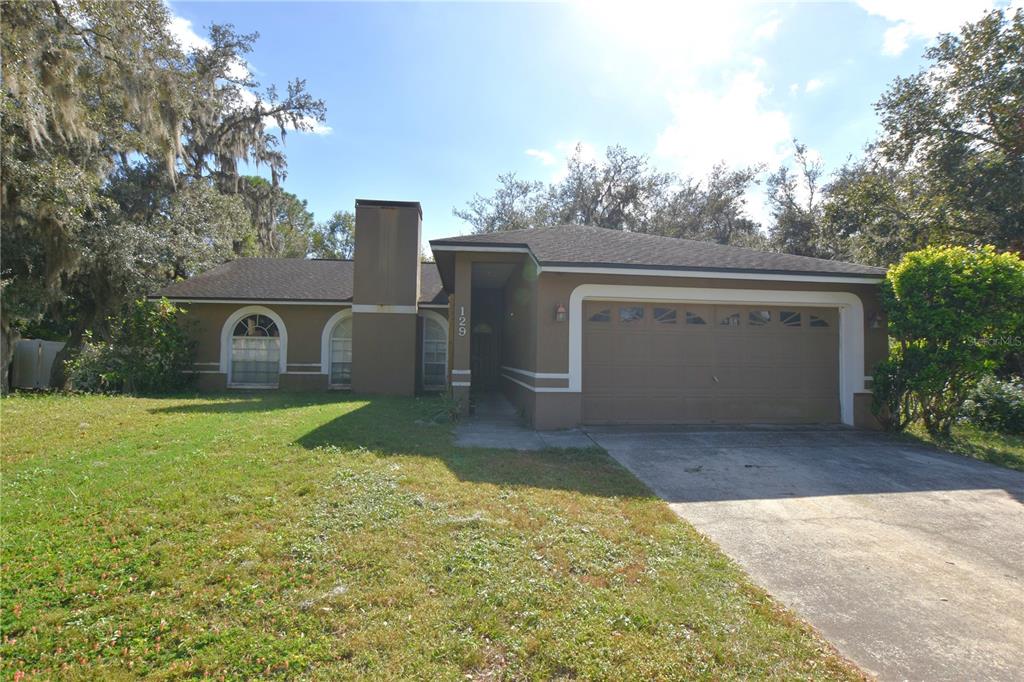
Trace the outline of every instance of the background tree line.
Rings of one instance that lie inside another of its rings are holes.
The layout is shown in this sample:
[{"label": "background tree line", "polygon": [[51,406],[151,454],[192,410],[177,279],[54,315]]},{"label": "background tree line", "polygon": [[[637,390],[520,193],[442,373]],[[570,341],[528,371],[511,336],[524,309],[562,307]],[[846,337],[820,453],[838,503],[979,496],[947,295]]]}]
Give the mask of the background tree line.
[{"label": "background tree line", "polygon": [[[3,122],[0,143],[0,226],[3,249],[0,258],[0,366],[7,367],[15,341],[22,332],[66,338],[73,349],[86,331],[109,339],[111,318],[123,312],[130,301],[166,283],[239,256],[305,256],[344,257],[351,254],[351,214],[339,213],[318,226],[303,201],[279,187],[288,169],[282,146],[287,130],[303,131],[324,120],[326,109],[297,78],[280,91],[273,85],[261,88],[244,61],[258,35],[236,33],[231,26],[210,26],[208,47],[184,50],[170,34],[168,8],[159,0],[119,3],[70,0],[61,2],[10,2],[0,9],[3,80],[0,101]],[[269,179],[239,173],[247,165],[264,169]]]},{"label": "background tree line", "polygon": [[[586,161],[578,149],[569,159],[565,178],[549,184],[524,180],[511,173],[499,176],[497,188],[490,195],[476,195],[463,207],[452,211],[479,233],[566,224],[588,224],[607,228],[765,248],[794,254],[888,266],[900,260],[903,254],[932,244],[993,245],[998,249],[1022,251],[1024,241],[1024,10],[1013,12],[993,11],[955,35],[944,35],[924,54],[930,63],[915,75],[895,79],[875,105],[882,127],[878,138],[868,145],[862,158],[850,160],[829,177],[804,145],[794,140],[793,162],[770,171],[762,166],[734,169],[719,164],[704,178],[684,178],[657,170],[646,157],[613,145],[602,160]],[[768,225],[759,225],[750,216],[745,196],[762,181],[771,215]]]}]

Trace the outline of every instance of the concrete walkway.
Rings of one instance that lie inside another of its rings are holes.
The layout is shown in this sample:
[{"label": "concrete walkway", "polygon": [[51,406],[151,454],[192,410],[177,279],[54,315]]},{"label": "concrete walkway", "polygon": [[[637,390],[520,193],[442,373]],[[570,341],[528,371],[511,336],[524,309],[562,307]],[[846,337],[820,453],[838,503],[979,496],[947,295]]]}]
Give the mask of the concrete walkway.
[{"label": "concrete walkway", "polygon": [[455,444],[459,447],[472,447],[534,451],[552,448],[593,448],[598,446],[582,431],[578,429],[561,431],[539,432],[529,427],[517,412],[514,406],[501,394],[491,393],[474,396],[474,413],[461,421],[455,428]]},{"label": "concrete walkway", "polygon": [[691,429],[591,428],[588,434],[671,505],[672,509],[721,546],[759,584],[810,623],[858,665],[886,680],[1024,680],[1024,474],[903,442],[881,435],[842,429]]}]

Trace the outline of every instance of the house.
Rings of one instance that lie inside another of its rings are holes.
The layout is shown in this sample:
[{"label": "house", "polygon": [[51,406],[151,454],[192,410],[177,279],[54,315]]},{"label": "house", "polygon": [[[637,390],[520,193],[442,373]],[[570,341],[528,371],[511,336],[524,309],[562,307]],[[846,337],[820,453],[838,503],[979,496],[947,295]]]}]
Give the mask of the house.
[{"label": "house", "polygon": [[886,328],[877,293],[884,271],[873,267],[708,243],[579,226],[556,227],[430,240],[436,263],[420,262],[421,208],[417,202],[357,200],[355,260],[238,259],[157,292],[184,306],[193,320],[198,347],[195,369],[202,389],[350,390],[357,393],[406,395],[447,390],[468,411],[470,392],[501,391],[540,429],[566,428],[582,423],[838,423],[871,428],[869,374],[887,350]]}]

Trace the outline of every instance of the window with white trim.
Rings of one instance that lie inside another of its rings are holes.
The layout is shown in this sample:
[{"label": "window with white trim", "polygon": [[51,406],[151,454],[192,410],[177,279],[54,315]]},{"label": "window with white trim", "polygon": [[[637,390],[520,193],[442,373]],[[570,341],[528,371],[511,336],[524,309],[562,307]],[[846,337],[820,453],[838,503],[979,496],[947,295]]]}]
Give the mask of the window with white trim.
[{"label": "window with white trim", "polygon": [[256,314],[244,318],[237,323],[232,331],[231,352],[231,384],[236,385],[274,386],[278,383],[281,347],[279,331],[276,324],[269,316]]},{"label": "window with white trim", "polygon": [[330,377],[329,382],[331,386],[347,387],[351,385],[352,356],[352,316],[347,316],[339,320],[332,331],[330,343]]},{"label": "window with white trim", "polygon": [[433,317],[423,316],[422,368],[422,380],[424,389],[431,390],[443,389],[446,385],[448,344],[448,329]]}]

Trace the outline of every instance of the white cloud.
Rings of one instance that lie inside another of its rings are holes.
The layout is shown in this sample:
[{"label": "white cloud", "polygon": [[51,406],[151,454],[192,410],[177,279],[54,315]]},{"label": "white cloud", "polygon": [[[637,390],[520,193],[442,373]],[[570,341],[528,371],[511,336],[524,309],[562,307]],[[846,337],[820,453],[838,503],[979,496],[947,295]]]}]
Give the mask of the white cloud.
[{"label": "white cloud", "polygon": [[814,78],[810,78],[806,83],[804,87],[805,92],[810,93],[817,91],[824,87],[825,83],[822,79]]},{"label": "white cloud", "polygon": [[898,56],[904,52],[909,46],[909,42],[911,37],[911,26],[904,22],[886,30],[883,37],[883,41],[882,54],[889,56]]},{"label": "white cloud", "polygon": [[796,94],[800,91],[801,87],[799,83],[793,83],[788,87],[790,94]]},{"label": "white cloud", "polygon": [[[293,132],[297,131],[301,133],[322,136],[330,135],[333,131],[332,127],[307,116],[302,118],[303,123],[308,128],[300,132],[292,125],[288,123],[285,127],[286,131]],[[264,117],[263,122],[267,130],[274,130],[279,127],[276,121],[271,117]]]},{"label": "white cloud", "polygon": [[761,40],[769,40],[775,37],[782,22],[781,18],[775,17],[757,26],[753,31],[753,38]]},{"label": "white cloud", "polygon": [[576,154],[582,160],[588,162],[596,161],[599,157],[598,149],[592,144],[582,140],[562,141],[555,143],[552,150],[531,148],[524,151],[527,155],[539,160],[543,166],[548,167],[557,166],[548,178],[552,182],[558,182],[564,179],[568,173],[568,160]]},{"label": "white cloud", "polygon": [[168,28],[172,36],[179,45],[185,50],[200,49],[207,49],[212,46],[209,41],[196,33],[192,27],[192,21],[172,14]]},{"label": "white cloud", "polygon": [[700,177],[706,174],[714,164],[724,160],[731,165],[738,166],[766,163],[771,165],[779,163],[787,154],[787,146],[792,137],[789,116],[783,111],[766,107],[764,100],[769,91],[760,76],[758,68],[735,75],[723,91],[716,93],[698,88],[685,89],[672,94],[669,98],[674,118],[672,123],[658,138],[655,153],[669,161],[682,174]]},{"label": "white cloud", "polygon": [[870,14],[882,17],[895,25],[888,28],[883,37],[883,55],[898,56],[908,48],[912,40],[931,41],[942,32],[956,32],[964,23],[978,20],[985,11],[997,5],[991,0],[962,0],[946,1],[924,0],[857,0],[860,7]]},{"label": "white cloud", "polygon": [[597,148],[592,144],[582,140],[577,140],[568,142],[556,142],[555,149],[566,159],[574,155],[578,155],[584,161],[592,162],[598,159],[599,154]]},{"label": "white cloud", "polygon": [[632,55],[641,54],[648,57],[661,76],[669,77],[695,67],[728,60],[741,40],[749,39],[756,22],[765,22],[767,12],[756,14],[737,2],[667,2],[656,0],[636,0],[626,3],[619,0],[577,0],[575,5],[594,30],[606,37],[609,47]]},{"label": "white cloud", "polygon": [[536,158],[545,166],[550,166],[557,163],[557,158],[551,151],[530,148],[524,151],[526,155]]},{"label": "white cloud", "polygon": [[[729,0],[718,2],[663,2],[610,0],[595,3],[579,1],[577,7],[593,22],[597,58],[605,61],[610,80],[618,79],[622,87],[663,97],[668,106],[668,117],[650,152],[657,166],[687,176],[704,178],[715,164],[722,162],[734,167],[764,164],[773,168],[790,156],[793,133],[788,112],[771,101],[769,83],[774,74],[758,53],[766,42],[777,35],[787,10]],[[753,218],[763,220],[768,216],[762,191],[752,191],[747,200]],[[789,92],[795,96],[805,85],[795,82]]]}]

